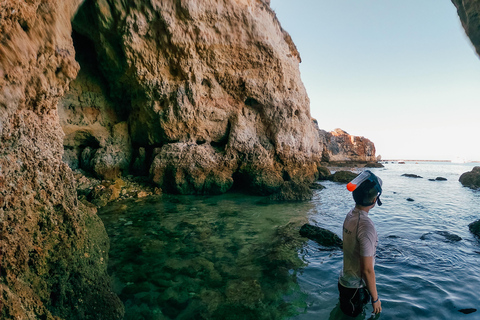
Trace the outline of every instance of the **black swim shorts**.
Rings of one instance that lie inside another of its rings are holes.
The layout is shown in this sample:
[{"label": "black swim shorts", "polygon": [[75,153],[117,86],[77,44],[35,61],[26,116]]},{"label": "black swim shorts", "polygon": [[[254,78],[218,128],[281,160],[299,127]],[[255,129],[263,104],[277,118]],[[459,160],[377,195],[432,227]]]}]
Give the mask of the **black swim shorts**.
[{"label": "black swim shorts", "polygon": [[359,315],[363,310],[365,306],[371,298],[369,292],[364,288],[347,288],[338,283],[338,287],[340,295],[340,307],[343,313],[350,316],[355,317]]}]

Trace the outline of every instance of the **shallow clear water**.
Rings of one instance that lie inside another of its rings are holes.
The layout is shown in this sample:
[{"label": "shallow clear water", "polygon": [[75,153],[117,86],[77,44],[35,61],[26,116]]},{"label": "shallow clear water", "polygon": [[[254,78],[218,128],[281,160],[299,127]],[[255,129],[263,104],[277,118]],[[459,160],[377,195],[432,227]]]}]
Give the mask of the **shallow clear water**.
[{"label": "shallow clear water", "polygon": [[[339,234],[345,215],[354,204],[344,184],[321,182],[327,189],[316,191],[313,201],[301,203],[269,204],[263,198],[234,194],[206,197],[164,195],[141,200],[117,203],[98,212],[104,222],[111,239],[109,270],[114,279],[114,291],[119,294],[126,307],[126,319],[353,319],[341,315],[338,309],[337,279],[342,265],[342,251],[327,251],[314,242],[299,237],[298,228],[308,220]],[[478,294],[480,286],[480,244],[468,231],[468,224],[480,218],[480,193],[461,186],[458,180],[461,173],[471,170],[472,164],[421,163],[417,164],[389,164],[384,168],[372,170],[384,181],[383,206],[372,209],[371,214],[379,235],[379,244],[376,261],[377,284],[384,312],[376,319],[479,319],[480,311],[465,315],[457,310],[467,308],[480,309]],[[403,172],[421,175],[422,179],[402,177]],[[445,235],[457,235],[463,239],[459,241],[450,240]],[[369,319],[370,308],[357,319]],[[446,177],[448,181],[428,181],[439,176]]]},{"label": "shallow clear water", "polygon": [[228,194],[220,196],[203,197],[166,195],[142,200],[122,202],[102,209],[99,213],[104,222],[111,241],[109,272],[114,280],[114,291],[120,296],[126,307],[126,319],[281,319],[298,313],[298,308],[305,308],[306,294],[302,293],[296,281],[296,271],[307,264],[297,254],[307,241],[298,234],[299,227],[307,221],[307,213],[313,209],[313,203],[281,204],[268,204],[263,197],[246,196],[241,194]]}]

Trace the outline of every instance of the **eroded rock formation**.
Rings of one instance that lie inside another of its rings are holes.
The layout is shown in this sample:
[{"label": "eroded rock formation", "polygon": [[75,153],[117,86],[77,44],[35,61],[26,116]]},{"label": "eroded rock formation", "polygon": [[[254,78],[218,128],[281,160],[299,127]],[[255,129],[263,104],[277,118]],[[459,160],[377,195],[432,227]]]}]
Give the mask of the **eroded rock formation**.
[{"label": "eroded rock formation", "polygon": [[322,161],[329,162],[360,162],[364,163],[371,162],[376,162],[375,149],[374,143],[368,139],[363,137],[349,135],[348,133],[341,129],[336,129],[331,132],[319,129],[320,142],[323,147],[322,152]]},{"label": "eroded rock formation", "polygon": [[[86,0],[73,22],[78,39],[85,45],[77,47],[81,55],[90,57],[89,52],[94,52],[94,57],[89,60],[98,64],[99,72],[89,70],[72,85],[73,90],[61,104],[66,117],[63,123],[68,137],[78,137],[65,144],[70,153],[66,158],[70,163],[93,171],[98,177],[110,178],[135,167],[139,171],[150,172],[152,180],[167,191],[185,193],[225,192],[236,182],[260,194],[276,192],[285,181],[308,182],[314,178],[320,154],[318,136],[309,114],[309,101],[300,77],[298,66],[300,57],[290,37],[281,27],[267,1],[247,0],[233,2],[216,0],[204,1],[92,1]],[[128,139],[116,139],[114,129],[121,124],[120,135],[128,131]],[[68,114],[85,114],[89,115],[72,121]],[[106,96],[102,97],[96,94],[101,92]]]},{"label": "eroded rock formation", "polygon": [[56,317],[68,319],[113,319],[122,317],[123,307],[117,297],[112,294],[106,272],[108,240],[103,224],[92,210],[77,203],[74,181],[71,171],[62,160],[63,146],[63,133],[59,123],[56,104],[78,72],[78,65],[74,58],[70,20],[81,1],[34,0],[30,1],[12,0],[0,2],[0,319],[52,319]]}]

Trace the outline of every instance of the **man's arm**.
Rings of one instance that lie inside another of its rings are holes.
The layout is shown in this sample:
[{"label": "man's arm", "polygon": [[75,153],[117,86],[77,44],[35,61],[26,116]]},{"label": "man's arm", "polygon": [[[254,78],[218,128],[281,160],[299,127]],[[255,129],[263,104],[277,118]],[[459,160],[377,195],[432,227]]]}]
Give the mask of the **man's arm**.
[{"label": "man's arm", "polygon": [[[363,278],[366,284],[367,288],[370,293],[372,297],[372,303],[374,313],[378,313],[382,311],[381,304],[377,291],[376,286],[376,282],[374,268],[373,257],[360,257],[360,265]],[[374,303],[373,303],[374,300],[379,300]]]}]

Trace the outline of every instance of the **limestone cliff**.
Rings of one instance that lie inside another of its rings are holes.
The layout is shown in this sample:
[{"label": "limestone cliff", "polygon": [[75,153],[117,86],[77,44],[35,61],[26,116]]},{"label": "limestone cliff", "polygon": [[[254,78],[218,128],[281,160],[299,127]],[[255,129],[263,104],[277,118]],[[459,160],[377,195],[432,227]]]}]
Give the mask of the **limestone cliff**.
[{"label": "limestone cliff", "polygon": [[373,142],[366,138],[358,136],[353,136],[340,129],[336,129],[331,132],[319,129],[320,142],[323,147],[322,154],[322,161],[331,162],[376,162],[375,147]]},{"label": "limestone cliff", "polygon": [[93,211],[77,203],[74,181],[71,171],[62,160],[63,146],[63,135],[55,105],[77,73],[78,65],[74,58],[74,50],[71,37],[71,18],[81,1],[46,0],[11,0],[0,2],[0,319],[52,319],[56,317],[68,319],[113,319],[122,317],[123,307],[117,297],[111,293],[106,271],[108,239],[102,223]]},{"label": "limestone cliff", "polygon": [[477,52],[480,56],[480,17],[479,19],[480,11],[480,2],[476,0],[452,0],[453,4],[456,6],[459,17],[466,32],[472,43],[476,49]]},{"label": "limestone cliff", "polygon": [[[189,193],[225,192],[235,183],[258,193],[270,193],[276,191],[285,180],[308,181],[314,177],[321,152],[318,142],[318,134],[312,123],[309,111],[309,101],[299,73],[300,57],[290,37],[281,27],[267,1],[256,0],[226,1],[219,0],[199,1],[86,0],[74,20],[75,33],[81,45],[76,47],[78,53],[97,65],[98,71],[85,69],[85,75],[72,83],[72,91],[60,104],[64,118],[63,122],[67,137],[78,138],[66,141],[67,161],[93,171],[97,176],[110,178],[135,168],[138,172],[149,173],[155,183],[170,192]],[[88,116],[77,116],[74,120],[68,115],[80,115],[86,112]]]}]

